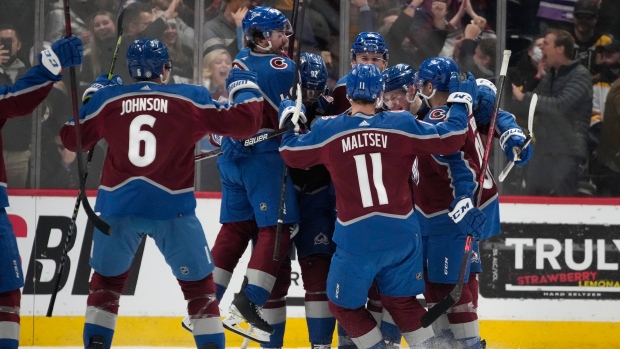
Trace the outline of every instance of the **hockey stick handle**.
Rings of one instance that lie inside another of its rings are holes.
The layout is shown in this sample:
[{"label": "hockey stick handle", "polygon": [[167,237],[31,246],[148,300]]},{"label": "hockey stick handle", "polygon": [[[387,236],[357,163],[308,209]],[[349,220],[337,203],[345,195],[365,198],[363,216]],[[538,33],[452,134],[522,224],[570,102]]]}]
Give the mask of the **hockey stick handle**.
[{"label": "hockey stick handle", "polygon": [[[46,317],[52,317],[53,311],[58,291],[59,292],[61,280],[69,247],[75,233],[76,226],[76,222],[82,198],[82,196],[78,194],[71,219],[69,229],[67,235],[55,277],[56,278],[53,291],[52,292],[46,315]],[[86,181],[94,150],[88,152],[87,164],[84,173],[84,181]]]},{"label": "hockey stick handle", "polygon": [[[77,163],[80,188],[78,196],[82,198],[82,204],[87,215],[94,225],[98,229],[106,235],[110,235],[110,226],[98,216],[96,215],[86,197],[83,169],[84,169],[82,155],[82,142],[80,122],[79,117],[76,76],[75,65],[70,68],[70,85],[72,105],[72,111],[74,118],[74,122],[76,134],[76,143]],[[69,39],[72,35],[70,13],[69,0],[63,0],[66,36]]]},{"label": "hockey stick handle", "polygon": [[[504,168],[498,177],[499,182],[503,182],[511,170],[514,166],[515,162],[514,161],[510,161]],[[531,137],[528,135],[526,138],[524,143],[516,150],[515,155],[515,159],[519,159],[519,157],[521,153],[526,147],[530,145],[531,141]]]},{"label": "hockey stick handle", "polygon": [[[298,32],[299,38],[297,49],[297,55],[295,58],[295,68],[293,85],[290,89],[293,91],[296,102],[295,109],[290,124],[283,128],[288,130],[286,132],[290,131],[297,127],[302,105],[302,94],[300,80],[300,64],[302,41],[302,31],[295,27]],[[282,234],[283,224],[283,219],[285,208],[287,183],[289,170],[286,164],[284,166],[282,179],[280,200],[276,230],[276,234],[274,246],[273,261],[280,261],[280,254]],[[293,15],[299,17],[300,26],[303,30],[304,16],[304,7],[301,7],[300,13]],[[299,4],[303,0],[295,0],[295,8],[299,9]]]},{"label": "hockey stick handle", "polygon": [[215,157],[223,153],[221,149],[216,149],[214,150],[209,151],[205,152],[201,152],[200,154],[194,156],[194,161],[196,162],[204,160],[210,158]]},{"label": "hockey stick handle", "polygon": [[499,83],[497,96],[494,103],[493,113],[490,122],[489,130],[487,136],[483,159],[482,162],[478,180],[478,189],[476,205],[480,207],[482,198],[484,180],[488,170],[488,161],[492,145],[496,125],[503,92],[508,65],[511,54],[511,50],[504,50],[502,62],[500,70]]}]

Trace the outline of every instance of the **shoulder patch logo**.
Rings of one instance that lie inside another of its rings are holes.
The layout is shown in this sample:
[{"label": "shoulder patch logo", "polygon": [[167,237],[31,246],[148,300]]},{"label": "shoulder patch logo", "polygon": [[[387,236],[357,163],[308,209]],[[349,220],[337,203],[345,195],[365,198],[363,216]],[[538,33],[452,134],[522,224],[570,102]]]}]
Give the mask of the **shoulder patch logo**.
[{"label": "shoulder patch logo", "polygon": [[361,126],[369,126],[370,124],[365,120],[364,120],[358,125]]},{"label": "shoulder patch logo", "polygon": [[429,118],[433,120],[437,120],[445,118],[446,114],[444,110],[442,109],[432,109],[429,114]]},{"label": "shoulder patch logo", "polygon": [[275,69],[286,69],[288,66],[288,64],[283,57],[275,57],[270,60],[270,65]]}]

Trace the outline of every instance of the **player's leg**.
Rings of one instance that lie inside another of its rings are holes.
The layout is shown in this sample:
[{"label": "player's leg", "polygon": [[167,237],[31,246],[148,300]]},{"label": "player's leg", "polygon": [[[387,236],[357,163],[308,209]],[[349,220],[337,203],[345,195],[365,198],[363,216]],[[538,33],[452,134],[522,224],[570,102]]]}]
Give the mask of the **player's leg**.
[{"label": "player's leg", "polygon": [[13,349],[17,349],[19,344],[20,326],[20,304],[21,296],[20,289],[24,284],[24,280],[20,258],[15,235],[7,214],[5,208],[0,208],[0,252],[0,284],[0,348]]},{"label": "player's leg", "polygon": [[217,236],[212,249],[213,260],[215,265],[213,273],[214,279],[217,289],[216,295],[219,302],[221,300],[231,280],[234,270],[245,251],[253,235],[258,229],[254,220],[247,220],[239,222],[223,223]]},{"label": "player's leg", "polygon": [[[284,223],[280,243],[280,261],[273,261],[273,255],[275,250],[276,228],[280,203],[281,181],[284,164],[278,152],[266,152],[242,159],[243,164],[240,168],[244,186],[253,209],[255,219],[259,228],[256,243],[250,259],[246,273],[246,281],[232,303],[231,308],[231,315],[224,320],[225,327],[241,335],[260,342],[268,342],[273,329],[260,314],[260,308],[264,306],[275,283],[277,274],[284,259],[290,249],[291,241],[290,235],[292,230],[296,229],[299,218],[296,199],[292,181],[288,178],[285,200]],[[253,326],[252,333],[239,326],[245,322]]]},{"label": "player's leg", "polygon": [[415,296],[424,292],[422,248],[422,240],[418,238],[409,242],[404,241],[400,249],[390,251],[383,256],[381,272],[375,277],[381,296],[381,300],[384,307],[391,315],[398,328],[411,348],[424,348],[433,336],[432,328],[425,328],[421,327],[420,319],[426,312]]},{"label": "player's leg", "polygon": [[335,245],[332,240],[335,221],[335,202],[328,189],[324,189],[313,193],[298,193],[300,220],[299,232],[295,235],[294,240],[297,251],[305,293],[305,310],[311,348],[330,349],[336,320],[329,310],[326,289],[326,282],[332,256],[335,250]]},{"label": "player's leg", "polygon": [[94,271],[90,281],[83,335],[84,344],[86,349],[109,349],[113,339],[118,313],[120,296],[124,292],[129,271],[133,257],[140,243],[142,236],[142,232],[148,229],[144,219],[133,217],[101,217],[114,229],[114,234],[106,235],[96,229],[93,236],[90,264]]},{"label": "player's leg", "polygon": [[337,248],[332,260],[327,282],[327,292],[329,300],[329,309],[357,347],[364,348],[384,348],[385,344],[376,321],[371,314],[365,307],[368,291],[376,275],[381,268],[381,253],[357,254]]},{"label": "player's leg", "polygon": [[222,226],[211,251],[214,259],[215,269],[213,273],[217,289],[217,299],[221,300],[232,277],[233,272],[237,264],[257,230],[252,207],[248,199],[248,195],[242,180],[238,162],[234,161],[218,162],[218,167],[222,184],[222,196],[220,214],[220,222]]},{"label": "player's leg", "polygon": [[283,344],[286,322],[286,298],[291,282],[291,260],[287,255],[278,272],[274,286],[265,305],[262,310],[262,314],[265,320],[271,325],[274,330],[270,337],[269,343],[261,344],[261,347],[270,349],[275,348],[281,348]]},{"label": "player's leg", "polygon": [[177,279],[185,298],[188,302],[187,309],[193,331],[194,339],[198,349],[209,348],[225,349],[225,339],[215,292],[216,288],[213,278],[214,263],[201,225],[194,213],[172,219],[153,222],[155,227],[152,237],[171,269],[173,274]]},{"label": "player's leg", "polygon": [[[428,249],[428,266],[429,292],[433,292],[435,299],[440,300],[449,294],[455,286],[458,279],[465,240],[465,235],[459,234],[434,234],[429,236]],[[456,341],[464,348],[474,349],[479,347],[480,343],[478,320],[476,312],[472,302],[472,295],[468,287],[463,287],[462,295],[458,302],[446,312],[450,329]],[[467,271],[465,283],[467,282],[471,266],[471,262]]]}]

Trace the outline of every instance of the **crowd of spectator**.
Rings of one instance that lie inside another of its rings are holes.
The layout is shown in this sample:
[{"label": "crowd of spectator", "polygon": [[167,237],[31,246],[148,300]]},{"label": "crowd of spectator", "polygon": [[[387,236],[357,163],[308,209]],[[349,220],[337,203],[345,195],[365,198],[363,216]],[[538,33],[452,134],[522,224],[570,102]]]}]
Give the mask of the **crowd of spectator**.
[{"label": "crowd of spectator", "polygon": [[[535,118],[535,156],[527,168],[515,170],[508,178],[503,188],[503,193],[535,195],[587,195],[618,196],[620,192],[620,91],[617,86],[620,65],[620,2],[612,0],[507,0],[506,46],[513,51],[504,97],[504,108],[515,114],[520,125],[526,126],[527,112],[532,94],[537,93],[540,97]],[[203,83],[217,99],[227,97],[224,82],[234,58],[245,43],[240,21],[252,6],[264,5],[276,7],[292,19],[294,0],[70,0],[72,30],[85,44],[85,61],[78,69],[78,96],[98,75],[108,72],[117,43],[117,16],[123,9],[122,38],[115,72],[131,83],[124,55],[127,47],[134,38],[145,37],[159,38],[168,48],[174,65],[171,83]],[[351,37],[362,31],[376,31],[385,37],[389,51],[388,67],[403,62],[416,68],[424,59],[435,56],[454,57],[462,71],[470,71],[477,77],[495,80],[497,70],[496,1],[484,0],[351,0],[350,13],[341,14],[339,1],[321,0],[304,0],[304,17],[301,40],[302,50],[319,54],[327,63],[332,88],[340,76],[339,62],[351,57],[339,57],[340,16],[349,16]],[[3,129],[4,155],[7,166],[9,188],[54,188],[75,186],[75,157],[57,142],[56,132],[68,114],[66,104],[56,101],[70,98],[67,81],[58,83],[40,114],[41,128],[33,127],[33,117],[10,120]],[[15,0],[3,0],[0,7],[0,83],[12,83],[29,68],[35,39],[33,24],[36,12],[34,3]],[[44,24],[43,44],[65,36],[63,0],[45,0],[39,21]],[[39,182],[33,181],[33,151],[40,151],[41,159]],[[205,22],[195,25],[195,12],[202,2]],[[198,53],[202,59],[202,72],[195,76],[194,57]],[[195,36],[200,34],[202,45],[194,45]],[[90,182],[95,187],[98,181],[96,172]],[[39,136],[42,142],[32,142]]]}]

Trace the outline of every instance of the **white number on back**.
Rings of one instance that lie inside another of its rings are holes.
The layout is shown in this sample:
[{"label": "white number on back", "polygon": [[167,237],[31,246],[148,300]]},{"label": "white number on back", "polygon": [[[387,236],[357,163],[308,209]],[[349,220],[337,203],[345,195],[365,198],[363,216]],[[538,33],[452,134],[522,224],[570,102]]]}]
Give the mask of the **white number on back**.
[{"label": "white number on back", "polygon": [[[138,116],[131,122],[129,130],[129,140],[128,157],[131,163],[138,167],[145,167],[152,163],[156,156],[156,137],[149,131],[141,129],[143,125],[147,125],[152,128],[156,120],[153,116],[144,114]],[[140,155],[140,149],[143,142],[144,144],[144,154]]]},{"label": "white number on back", "polygon": [[[365,154],[353,156],[355,161],[362,202],[364,208],[369,207],[374,205],[371,192],[366,159]],[[382,162],[380,153],[371,153],[370,156],[372,164],[372,174],[374,186],[376,190],[380,205],[385,205],[389,203],[387,195],[382,178]]]}]

